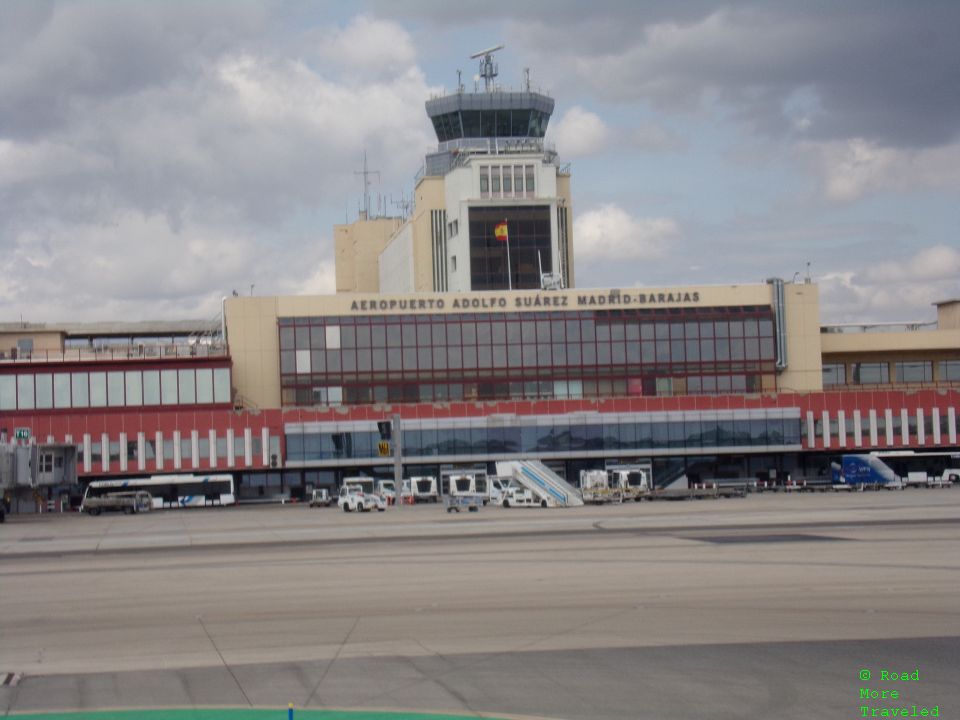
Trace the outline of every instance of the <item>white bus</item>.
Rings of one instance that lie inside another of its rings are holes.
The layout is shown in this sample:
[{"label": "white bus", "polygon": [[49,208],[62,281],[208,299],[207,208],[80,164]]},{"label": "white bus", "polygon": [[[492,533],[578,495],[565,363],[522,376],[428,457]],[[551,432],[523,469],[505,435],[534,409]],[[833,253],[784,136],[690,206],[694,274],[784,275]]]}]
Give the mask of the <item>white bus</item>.
[{"label": "white bus", "polygon": [[189,507],[225,506],[237,504],[233,476],[228,474],[202,475],[188,475],[158,475],[145,478],[130,478],[92,481],[88,486],[84,498],[96,497],[109,493],[142,490],[151,493],[153,509]]}]

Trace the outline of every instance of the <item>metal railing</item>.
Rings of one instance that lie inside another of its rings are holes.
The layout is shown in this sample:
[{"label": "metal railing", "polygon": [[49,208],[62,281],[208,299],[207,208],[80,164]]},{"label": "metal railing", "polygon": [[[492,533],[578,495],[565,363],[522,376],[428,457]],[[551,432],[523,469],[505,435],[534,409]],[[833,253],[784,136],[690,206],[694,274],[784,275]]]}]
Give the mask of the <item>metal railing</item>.
[{"label": "metal railing", "polygon": [[36,350],[28,352],[9,352],[0,354],[0,364],[102,362],[126,360],[183,359],[199,357],[228,357],[229,351],[225,344],[221,344],[163,345],[145,345],[90,348],[68,348],[61,350]]}]

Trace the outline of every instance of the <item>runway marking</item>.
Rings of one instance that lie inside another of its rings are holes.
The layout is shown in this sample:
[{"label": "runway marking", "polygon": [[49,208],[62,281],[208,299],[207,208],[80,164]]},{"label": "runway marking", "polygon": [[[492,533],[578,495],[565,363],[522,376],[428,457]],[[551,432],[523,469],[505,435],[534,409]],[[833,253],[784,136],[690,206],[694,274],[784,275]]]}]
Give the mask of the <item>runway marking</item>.
[{"label": "runway marking", "polygon": [[0,681],[0,685],[7,687],[15,687],[18,685],[22,675],[18,673],[9,672],[2,675],[2,681]]},{"label": "runway marking", "polygon": [[849,542],[847,538],[816,535],[792,534],[767,534],[763,535],[727,535],[705,536],[683,536],[683,539],[693,540],[718,544],[743,543],[760,543],[764,544],[771,543],[806,542]]},{"label": "runway marking", "polygon": [[304,703],[304,707],[309,706],[314,696],[325,679],[329,671],[338,658],[358,624],[361,618],[357,615],[350,629],[346,634],[337,649],[335,654],[326,665],[321,676]]},{"label": "runway marking", "polygon": [[253,708],[253,704],[243,688],[236,675],[225,659],[203,621],[201,616],[197,616],[197,620],[220,659],[224,667],[232,677],[235,683],[249,706]]}]

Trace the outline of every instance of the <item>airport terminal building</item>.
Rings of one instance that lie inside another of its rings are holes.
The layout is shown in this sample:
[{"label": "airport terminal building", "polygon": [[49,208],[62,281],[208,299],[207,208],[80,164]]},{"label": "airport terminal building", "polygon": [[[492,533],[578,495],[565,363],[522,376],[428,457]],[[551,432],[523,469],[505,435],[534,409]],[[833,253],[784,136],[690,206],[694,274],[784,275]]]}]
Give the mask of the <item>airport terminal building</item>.
[{"label": "airport terminal building", "polygon": [[554,101],[535,91],[503,92],[493,86],[480,93],[457,92],[426,103],[439,143],[417,175],[413,208],[402,218],[369,217],[334,228],[337,295],[225,297],[220,326],[198,323],[0,324],[0,443],[36,447],[31,490],[38,502],[70,489],[55,469],[74,465],[81,482],[94,478],[212,471],[233,473],[241,501],[298,498],[358,473],[393,477],[393,454],[399,451],[406,474],[437,474],[443,467],[537,458],[574,482],[580,470],[636,461],[652,465],[654,482],[817,474],[839,453],[870,450],[958,453],[957,410],[960,405],[960,299],[941,302],[929,324],[826,326],[821,321],[817,284],[808,281],[706,286],[576,289],[569,172],[543,139]]}]

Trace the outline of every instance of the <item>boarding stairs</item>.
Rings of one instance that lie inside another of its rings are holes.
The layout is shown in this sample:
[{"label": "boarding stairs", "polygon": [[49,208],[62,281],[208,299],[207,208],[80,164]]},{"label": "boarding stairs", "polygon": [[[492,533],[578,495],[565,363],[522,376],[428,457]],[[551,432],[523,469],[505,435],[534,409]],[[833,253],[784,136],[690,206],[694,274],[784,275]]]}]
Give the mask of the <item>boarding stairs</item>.
[{"label": "boarding stairs", "polygon": [[584,504],[579,491],[541,462],[534,460],[522,460],[518,461],[501,461],[496,463],[498,476],[508,476],[515,482],[524,487],[528,488],[546,499],[549,506],[560,507],[571,507],[580,506]]}]

